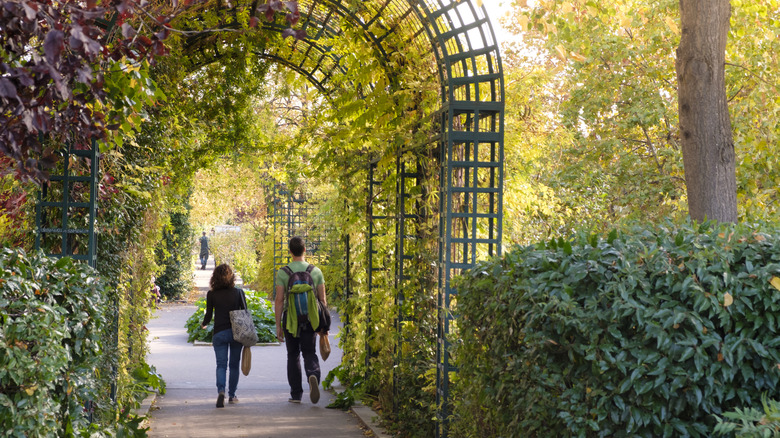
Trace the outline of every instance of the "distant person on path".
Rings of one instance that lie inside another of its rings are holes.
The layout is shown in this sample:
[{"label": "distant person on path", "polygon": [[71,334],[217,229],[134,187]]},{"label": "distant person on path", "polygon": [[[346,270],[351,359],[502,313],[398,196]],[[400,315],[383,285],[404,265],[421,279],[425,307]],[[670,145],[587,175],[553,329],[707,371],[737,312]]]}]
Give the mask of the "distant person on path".
[{"label": "distant person on path", "polygon": [[228,395],[230,404],[238,403],[236,392],[239,376],[239,367],[242,349],[242,344],[233,340],[232,328],[230,320],[229,312],[243,307],[239,294],[239,290],[235,288],[235,273],[228,264],[221,264],[214,269],[210,282],[210,288],[206,297],[207,308],[202,324],[202,328],[206,329],[214,313],[214,324],[212,342],[216,358],[216,384],[218,391],[216,407],[220,408],[224,407],[226,379],[227,370],[229,369]]},{"label": "distant person on path", "polygon": [[208,259],[209,251],[209,239],[204,231],[200,239],[200,259],[202,267],[201,269],[204,270],[206,269],[206,264]]},{"label": "distant person on path", "polygon": [[[303,240],[299,237],[293,237],[289,242],[288,247],[293,260],[284,268],[280,269],[277,273],[275,281],[275,311],[277,339],[286,344],[287,354],[287,378],[291,389],[289,403],[300,403],[303,394],[300,356],[303,355],[304,367],[310,388],[310,396],[312,403],[317,403],[320,397],[319,386],[321,375],[319,361],[316,351],[316,337],[315,330],[307,317],[298,315],[291,319],[288,311],[290,290],[288,289],[291,275],[295,276],[308,272],[314,289],[314,296],[327,308],[324,278],[321,270],[308,263],[304,260],[305,248]],[[318,312],[310,307],[310,311]],[[292,334],[290,329],[297,332]]]},{"label": "distant person on path", "polygon": [[152,298],[155,304],[159,304],[161,301],[161,297],[160,288],[156,283],[156,278],[153,274],[151,277],[151,282],[152,286],[151,290],[152,294]]}]

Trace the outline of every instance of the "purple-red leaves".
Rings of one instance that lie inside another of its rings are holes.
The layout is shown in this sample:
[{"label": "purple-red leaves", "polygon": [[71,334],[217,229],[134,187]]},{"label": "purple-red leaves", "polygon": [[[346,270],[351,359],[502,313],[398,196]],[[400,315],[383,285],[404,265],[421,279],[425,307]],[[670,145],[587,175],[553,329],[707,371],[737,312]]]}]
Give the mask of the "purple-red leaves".
[{"label": "purple-red leaves", "polygon": [[268,4],[271,9],[275,12],[279,12],[284,10],[285,8],[285,3],[280,0],[269,0]]},{"label": "purple-red leaves", "polygon": [[[46,175],[39,168],[48,166],[47,159],[54,156],[40,141],[41,136],[51,139],[53,144],[88,142],[93,138],[106,139],[109,130],[115,129],[125,120],[117,120],[113,112],[94,114],[94,101],[107,102],[113,98],[104,83],[104,68],[125,58],[135,61],[146,60],[153,64],[156,58],[168,54],[165,42],[173,31],[170,24],[177,14],[187,11],[188,6],[205,0],[173,0],[166,2],[139,0],[0,0],[0,45],[3,49],[0,59],[0,155],[11,157],[16,163],[21,175],[43,181]],[[264,18],[269,22],[284,18],[289,26],[295,26],[301,20],[296,0],[261,0],[261,4],[249,19],[249,27],[258,28]],[[307,38],[305,30],[285,29],[282,35],[300,39]],[[116,24],[109,36],[105,24],[115,17]]]},{"label": "purple-red leaves", "polygon": [[292,37],[297,40],[301,40],[306,38],[308,36],[305,30],[303,29],[299,29],[297,30],[288,28],[288,29],[283,30],[282,33],[283,38]]},{"label": "purple-red leaves", "polygon": [[300,18],[300,14],[296,10],[295,12],[289,13],[286,16],[286,20],[291,26],[296,25]]},{"label": "purple-red leaves", "polygon": [[44,46],[44,51],[46,58],[49,63],[55,63],[60,54],[63,47],[64,33],[59,30],[53,29],[48,32],[45,39]]},{"label": "purple-red leaves", "polygon": [[134,37],[137,33],[134,27],[128,23],[123,23],[121,27],[122,36],[129,39]]},{"label": "purple-red leaves", "polygon": [[26,16],[29,21],[33,21],[36,17],[38,9],[38,8],[37,4],[30,2],[23,2],[23,6],[26,14]]},{"label": "purple-red leaves", "polygon": [[0,97],[7,99],[17,99],[18,95],[15,87],[11,81],[3,77],[0,77]]},{"label": "purple-red leaves", "polygon": [[93,77],[92,72],[92,68],[88,66],[83,66],[82,68],[78,69],[76,73],[76,77],[77,81],[84,84],[88,84],[92,81]]},{"label": "purple-red leaves", "polygon": [[257,7],[257,11],[265,14],[265,17],[267,21],[272,21],[274,16],[274,10],[270,8],[268,4],[262,4]]}]

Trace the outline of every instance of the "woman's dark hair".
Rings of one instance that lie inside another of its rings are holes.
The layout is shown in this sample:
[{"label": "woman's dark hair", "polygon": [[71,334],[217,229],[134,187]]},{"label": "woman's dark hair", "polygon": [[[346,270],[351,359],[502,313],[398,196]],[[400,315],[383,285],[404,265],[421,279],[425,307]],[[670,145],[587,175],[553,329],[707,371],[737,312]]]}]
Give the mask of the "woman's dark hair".
[{"label": "woman's dark hair", "polygon": [[288,244],[289,251],[296,257],[300,257],[303,253],[305,248],[302,237],[295,237],[291,238]]},{"label": "woman's dark hair", "polygon": [[235,275],[233,270],[228,264],[221,264],[214,269],[210,282],[211,290],[217,291],[215,290],[233,288],[235,284]]}]

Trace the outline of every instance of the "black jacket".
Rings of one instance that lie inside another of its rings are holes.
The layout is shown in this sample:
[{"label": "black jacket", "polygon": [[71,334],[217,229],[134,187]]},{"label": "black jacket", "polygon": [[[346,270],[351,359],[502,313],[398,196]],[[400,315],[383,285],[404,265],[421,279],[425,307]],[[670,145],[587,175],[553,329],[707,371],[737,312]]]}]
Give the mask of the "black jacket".
[{"label": "black jacket", "polygon": [[208,325],[214,313],[214,325],[213,334],[232,328],[230,321],[229,311],[243,308],[243,301],[237,288],[223,289],[214,291],[209,290],[206,297],[207,303],[206,313],[204,317],[202,325]]}]

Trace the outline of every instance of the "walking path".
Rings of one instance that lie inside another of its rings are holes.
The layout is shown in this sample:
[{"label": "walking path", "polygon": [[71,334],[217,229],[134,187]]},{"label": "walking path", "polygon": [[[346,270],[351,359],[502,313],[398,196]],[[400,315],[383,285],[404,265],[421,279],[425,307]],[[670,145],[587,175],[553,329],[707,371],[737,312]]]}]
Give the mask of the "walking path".
[{"label": "walking path", "polygon": [[[240,375],[237,394],[240,402],[234,405],[226,404],[224,408],[216,409],[215,359],[212,347],[188,344],[185,323],[197,308],[194,304],[162,304],[148,325],[151,342],[148,363],[156,368],[167,384],[167,393],[158,397],[150,414],[150,437],[185,437],[190,438],[235,437],[293,437],[344,438],[374,436],[353,413],[325,407],[334,400],[334,395],[327,391],[321,391],[322,396],[318,404],[312,404],[306,392],[301,404],[289,404],[289,387],[286,377],[286,350],[284,345],[252,347],[252,367],[249,376]],[[320,360],[323,380],[341,361],[342,353],[336,344],[340,326],[335,318],[330,335],[332,351],[327,361]],[[195,280],[200,294],[204,296],[214,264],[211,258],[206,270],[196,270]],[[308,384],[304,382],[304,388],[308,392]]]}]

